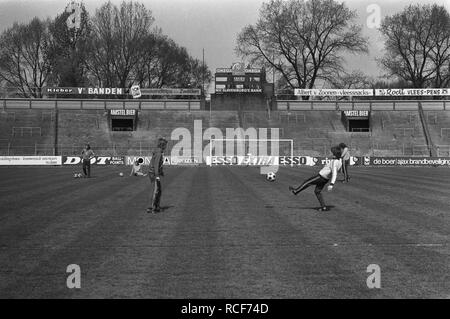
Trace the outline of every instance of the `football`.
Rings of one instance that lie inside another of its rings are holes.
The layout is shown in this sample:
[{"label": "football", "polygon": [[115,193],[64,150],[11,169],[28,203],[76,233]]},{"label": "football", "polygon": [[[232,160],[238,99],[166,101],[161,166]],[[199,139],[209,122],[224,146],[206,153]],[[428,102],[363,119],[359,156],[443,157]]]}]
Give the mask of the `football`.
[{"label": "football", "polygon": [[276,174],[273,172],[269,172],[266,176],[266,178],[267,180],[272,182],[275,181],[276,177]]},{"label": "football", "polygon": [[123,177],[124,175],[121,171],[119,174],[120,177]]}]

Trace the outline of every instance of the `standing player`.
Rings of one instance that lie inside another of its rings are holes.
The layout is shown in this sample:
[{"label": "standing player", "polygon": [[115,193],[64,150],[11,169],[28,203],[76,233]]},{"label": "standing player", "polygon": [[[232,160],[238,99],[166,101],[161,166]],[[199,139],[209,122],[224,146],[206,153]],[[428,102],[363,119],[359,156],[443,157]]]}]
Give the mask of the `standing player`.
[{"label": "standing player", "polygon": [[350,155],[349,150],[346,144],[344,143],[340,143],[339,146],[341,150],[342,156],[342,169],[344,176],[344,180],[341,182],[346,183],[348,183],[349,179],[348,171],[348,167],[350,163]]},{"label": "standing player", "polygon": [[141,158],[137,159],[136,159],[132,166],[131,173],[130,171],[130,176],[147,176],[142,171],[141,172],[142,168],[143,159]]},{"label": "standing player", "polygon": [[163,155],[167,145],[167,141],[163,138],[158,139],[157,151],[153,152],[152,157],[150,163],[149,172],[149,176],[151,184],[150,203],[146,213],[156,213],[161,210],[160,205],[160,201],[162,192],[161,185],[161,177],[164,176],[163,169],[164,156]]},{"label": "standing player", "polygon": [[318,174],[304,181],[301,185],[297,187],[289,186],[289,190],[295,195],[312,185],[315,185],[315,194],[321,206],[318,210],[321,211],[328,211],[329,209],[325,204],[321,193],[326,184],[330,181],[330,184],[327,189],[330,191],[332,190],[337,177],[337,171],[342,167],[341,158],[341,152],[339,146],[335,146],[330,149],[334,157],[334,158],[327,163],[323,167]]},{"label": "standing player", "polygon": [[90,178],[91,166],[90,160],[91,162],[91,160],[95,155],[91,148],[89,144],[86,144],[81,154],[82,158],[82,170],[83,168],[84,177]]}]

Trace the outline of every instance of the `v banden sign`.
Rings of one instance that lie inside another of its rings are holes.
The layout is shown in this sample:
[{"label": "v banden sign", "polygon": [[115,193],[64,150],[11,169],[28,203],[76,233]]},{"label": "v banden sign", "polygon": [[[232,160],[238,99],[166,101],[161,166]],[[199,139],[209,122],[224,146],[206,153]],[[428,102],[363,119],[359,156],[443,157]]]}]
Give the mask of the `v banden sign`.
[{"label": "v banden sign", "polygon": [[88,95],[121,95],[125,94],[125,88],[110,88],[88,87],[43,87],[43,94],[64,94],[83,95],[81,94]]},{"label": "v banden sign", "polygon": [[142,95],[201,95],[201,89],[177,88],[141,88],[138,86],[134,86],[129,89],[123,88],[109,87],[103,88],[105,87],[43,87],[43,94],[58,94],[81,95],[130,95],[138,99]]}]

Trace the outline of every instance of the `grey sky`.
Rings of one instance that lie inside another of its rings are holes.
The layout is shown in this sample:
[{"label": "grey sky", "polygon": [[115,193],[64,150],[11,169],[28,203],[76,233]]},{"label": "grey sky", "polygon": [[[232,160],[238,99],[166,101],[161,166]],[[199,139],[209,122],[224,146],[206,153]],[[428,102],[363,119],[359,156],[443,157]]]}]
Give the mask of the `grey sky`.
[{"label": "grey sky", "polygon": [[[186,47],[192,55],[201,59],[202,55],[202,48],[205,48],[205,60],[211,69],[230,66],[232,62],[239,60],[234,53],[236,35],[246,25],[254,23],[257,19],[259,9],[266,0],[139,0],[153,11],[156,25],[162,28],[164,33],[172,38],[181,45]],[[353,56],[348,59],[347,67],[350,71],[359,69],[370,75],[375,76],[382,74],[377,65],[375,58],[382,54],[383,44],[379,32],[375,29],[366,27],[366,18],[370,14],[366,12],[368,4],[379,4],[382,16],[400,11],[406,6],[412,3],[435,3],[446,6],[450,12],[450,0],[399,0],[395,1],[383,0],[349,0],[344,2],[352,9],[357,11],[359,24],[363,25],[363,34],[369,38],[370,46],[370,55]],[[69,0],[0,0],[0,32],[16,21],[25,22],[36,16],[43,18],[48,17],[54,17],[64,9]],[[83,0],[91,15],[105,1],[101,0]],[[122,0],[113,0],[112,2],[118,4]]]}]

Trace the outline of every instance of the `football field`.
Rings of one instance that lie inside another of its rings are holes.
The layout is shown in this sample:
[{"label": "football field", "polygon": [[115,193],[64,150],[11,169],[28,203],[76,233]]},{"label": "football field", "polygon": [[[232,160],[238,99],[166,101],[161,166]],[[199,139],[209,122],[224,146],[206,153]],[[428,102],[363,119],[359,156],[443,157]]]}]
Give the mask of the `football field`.
[{"label": "football field", "polygon": [[[129,177],[129,168],[93,166],[93,179],[73,179],[73,173],[80,171],[79,167],[0,168],[0,298],[291,298],[433,298],[450,298],[450,170],[446,168],[380,168],[352,167],[350,184],[337,183],[333,192],[324,192],[325,202],[333,208],[328,212],[315,211],[318,204],[311,187],[296,197],[288,191],[288,185],[299,183],[317,172],[317,168],[281,168],[274,183],[266,181],[255,167],[167,167],[163,181],[162,212],[154,215],[145,212],[148,203],[149,179],[145,177]],[[75,263],[81,268],[81,289],[68,289],[66,267]],[[381,288],[368,289],[366,281],[371,274],[366,268],[373,264],[380,266]]]}]

